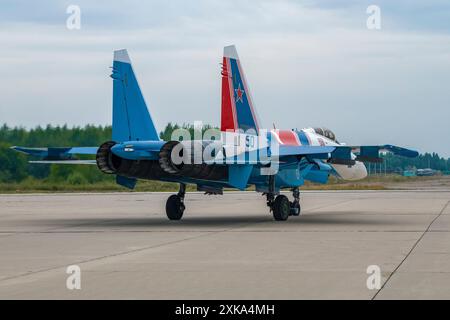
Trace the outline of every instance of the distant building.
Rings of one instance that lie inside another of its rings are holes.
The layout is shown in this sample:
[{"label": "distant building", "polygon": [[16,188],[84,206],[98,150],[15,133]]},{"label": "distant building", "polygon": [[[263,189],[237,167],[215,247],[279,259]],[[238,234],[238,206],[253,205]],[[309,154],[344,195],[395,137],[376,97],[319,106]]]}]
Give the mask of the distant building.
[{"label": "distant building", "polygon": [[427,168],[423,169],[418,169],[416,173],[417,176],[432,176],[437,174],[437,171],[430,168]]},{"label": "distant building", "polygon": [[416,175],[415,171],[411,170],[404,170],[402,173],[403,176],[409,177],[416,176]]}]

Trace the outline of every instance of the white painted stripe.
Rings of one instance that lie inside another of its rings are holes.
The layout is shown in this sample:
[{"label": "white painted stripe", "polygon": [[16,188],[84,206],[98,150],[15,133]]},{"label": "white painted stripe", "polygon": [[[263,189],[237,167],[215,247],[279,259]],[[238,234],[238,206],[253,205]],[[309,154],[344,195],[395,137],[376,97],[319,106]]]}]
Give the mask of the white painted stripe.
[{"label": "white painted stripe", "polygon": [[234,45],[232,45],[224,47],[224,57],[232,58],[233,59],[239,60],[239,59],[236,48]]}]

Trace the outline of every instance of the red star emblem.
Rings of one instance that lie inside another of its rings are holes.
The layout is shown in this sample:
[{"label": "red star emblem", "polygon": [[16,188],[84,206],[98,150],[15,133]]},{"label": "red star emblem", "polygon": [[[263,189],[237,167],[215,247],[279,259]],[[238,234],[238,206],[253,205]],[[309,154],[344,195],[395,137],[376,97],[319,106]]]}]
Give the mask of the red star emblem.
[{"label": "red star emblem", "polygon": [[241,89],[240,85],[239,83],[238,89],[235,89],[236,95],[236,102],[241,101],[242,104],[243,102],[243,98],[242,100],[243,95],[245,92],[245,91]]}]

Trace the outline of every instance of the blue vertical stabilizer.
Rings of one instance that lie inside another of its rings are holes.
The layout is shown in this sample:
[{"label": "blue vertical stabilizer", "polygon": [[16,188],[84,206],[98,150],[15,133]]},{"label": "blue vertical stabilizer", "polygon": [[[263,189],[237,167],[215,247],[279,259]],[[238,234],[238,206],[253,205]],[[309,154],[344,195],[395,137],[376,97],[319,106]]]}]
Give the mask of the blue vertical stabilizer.
[{"label": "blue vertical stabilizer", "polygon": [[112,139],[117,142],[121,142],[135,140],[159,140],[158,134],[147,107],[143,96],[133,70],[130,59],[126,49],[114,51],[113,72],[111,76],[113,79],[113,116]]}]

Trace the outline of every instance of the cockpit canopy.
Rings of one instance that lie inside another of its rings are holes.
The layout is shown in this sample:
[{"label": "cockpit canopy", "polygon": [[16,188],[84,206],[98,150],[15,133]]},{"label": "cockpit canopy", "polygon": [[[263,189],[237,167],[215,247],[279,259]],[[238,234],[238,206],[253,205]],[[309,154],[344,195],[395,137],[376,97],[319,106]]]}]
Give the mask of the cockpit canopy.
[{"label": "cockpit canopy", "polygon": [[335,134],[330,130],[326,128],[314,128],[314,130],[316,133],[321,135],[327,138],[336,142],[337,142],[337,140]]}]

